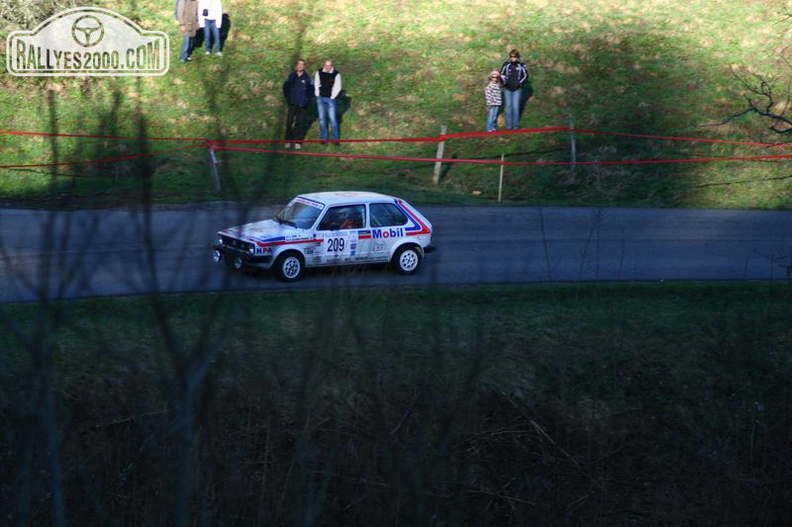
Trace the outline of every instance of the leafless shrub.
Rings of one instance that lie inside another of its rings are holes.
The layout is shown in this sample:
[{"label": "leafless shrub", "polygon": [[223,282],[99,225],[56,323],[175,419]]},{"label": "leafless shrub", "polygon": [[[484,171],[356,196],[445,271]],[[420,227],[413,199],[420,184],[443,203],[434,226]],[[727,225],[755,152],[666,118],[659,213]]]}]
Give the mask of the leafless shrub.
[{"label": "leafless shrub", "polygon": [[0,0],[0,20],[4,21],[3,25],[11,29],[32,29],[55,13],[70,8],[86,5],[86,0]]}]

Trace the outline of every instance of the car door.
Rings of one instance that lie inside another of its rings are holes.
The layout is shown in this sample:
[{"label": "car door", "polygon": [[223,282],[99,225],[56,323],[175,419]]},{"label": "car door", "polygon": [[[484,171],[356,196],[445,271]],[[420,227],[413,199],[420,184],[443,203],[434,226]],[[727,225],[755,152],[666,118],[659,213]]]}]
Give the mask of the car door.
[{"label": "car door", "polygon": [[322,246],[320,250],[320,265],[335,265],[353,263],[360,261],[366,257],[360,253],[360,240],[361,232],[366,223],[366,212],[364,204],[354,204],[329,207],[318,224],[317,238],[321,240]]},{"label": "car door", "polygon": [[405,227],[408,222],[408,218],[400,208],[390,201],[382,203],[370,203],[369,208],[370,213],[369,220],[371,228],[369,232],[370,238],[366,246],[367,260],[374,262],[389,261],[394,245],[398,244],[405,235]]}]

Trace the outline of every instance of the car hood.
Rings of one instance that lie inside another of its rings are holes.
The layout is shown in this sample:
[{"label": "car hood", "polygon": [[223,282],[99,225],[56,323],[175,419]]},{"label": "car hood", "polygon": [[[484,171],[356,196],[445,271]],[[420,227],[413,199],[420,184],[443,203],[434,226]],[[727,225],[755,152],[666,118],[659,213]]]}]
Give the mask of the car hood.
[{"label": "car hood", "polygon": [[225,229],[218,231],[220,235],[226,236],[248,241],[255,242],[264,243],[281,240],[288,238],[306,236],[308,231],[290,225],[282,224],[270,219],[246,224]]}]

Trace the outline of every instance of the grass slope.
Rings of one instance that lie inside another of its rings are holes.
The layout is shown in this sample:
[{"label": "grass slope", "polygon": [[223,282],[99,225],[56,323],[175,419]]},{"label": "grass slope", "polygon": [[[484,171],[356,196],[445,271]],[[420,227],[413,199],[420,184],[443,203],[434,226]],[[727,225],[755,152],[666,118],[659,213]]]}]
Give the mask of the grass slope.
[{"label": "grass slope", "polygon": [[[62,487],[70,524],[111,525],[189,524],[224,525],[781,525],[789,519],[791,462],[792,346],[788,287],[647,285],[532,288],[461,288],[456,291],[391,290],[354,292],[338,289],[309,293],[247,293],[235,295],[95,301],[5,308],[2,313],[19,333],[0,332],[0,431],[0,514],[18,524],[37,524],[49,517],[49,490]],[[52,425],[57,427],[62,478],[53,480],[53,457],[44,455]]]},{"label": "grass slope", "polygon": [[[529,102],[522,121],[524,127],[567,126],[572,118],[577,129],[627,133],[758,141],[778,140],[762,131],[762,123],[747,117],[714,127],[742,109],[744,90],[731,72],[784,73],[776,61],[789,30],[777,1],[650,0],[550,2],[544,1],[403,0],[223,2],[230,19],[224,58],[204,57],[200,49],[188,66],[177,62],[179,39],[170,2],[93,2],[125,14],[147,28],[165,30],[171,38],[171,70],[162,78],[17,78],[5,74],[0,81],[0,116],[4,129],[142,137],[139,141],[43,138],[4,136],[0,151],[4,165],[92,160],[174,148],[174,143],[150,140],[154,137],[282,140],[285,109],[279,87],[297,57],[304,57],[313,71],[325,57],[333,57],[344,78],[346,97],[342,110],[342,138],[434,137],[446,126],[449,133],[482,131],[484,118],[482,90],[486,73],[499,66],[512,46],[521,49],[532,74],[535,97]],[[129,200],[182,201],[226,199],[273,202],[301,191],[355,186],[403,194],[418,202],[466,202],[497,197],[498,166],[446,164],[439,185],[432,185],[432,163],[220,151],[222,191],[214,189],[204,148],[121,162],[48,168],[0,169],[0,200],[17,202],[51,200],[73,205],[122,203]],[[787,162],[758,161],[652,165],[507,167],[504,196],[509,200],[532,203],[682,207],[788,208],[790,193]],[[760,148],[577,134],[578,162],[757,155],[777,152]],[[479,158],[529,162],[569,162],[569,135],[558,132],[448,141],[446,158]],[[315,144],[305,150],[314,152],[419,157],[434,157],[435,143],[352,143],[334,151]],[[313,123],[307,139],[318,139],[317,124]],[[20,26],[6,23],[6,32]]]}]

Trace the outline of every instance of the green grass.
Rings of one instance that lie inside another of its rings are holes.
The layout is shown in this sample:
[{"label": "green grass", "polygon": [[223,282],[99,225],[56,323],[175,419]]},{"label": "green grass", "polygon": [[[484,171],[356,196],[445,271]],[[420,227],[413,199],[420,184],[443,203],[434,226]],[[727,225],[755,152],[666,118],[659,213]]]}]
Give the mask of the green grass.
[{"label": "green grass", "polygon": [[[201,518],[209,523],[249,523],[396,524],[492,525],[515,524],[775,524],[788,518],[790,464],[792,335],[787,286],[725,284],[476,288],[449,290],[326,291],[78,301],[46,306],[4,306],[1,315],[24,339],[1,333],[0,412],[4,424],[0,452],[14,475],[40,466],[31,476],[34,514],[47,514],[34,504],[50,466],[36,454],[47,414],[34,387],[52,390],[56,402],[69,518],[80,523],[148,523],[178,516],[178,489],[189,489],[183,518]],[[19,513],[20,487],[2,478],[0,496]]]},{"label": "green grass", "polygon": [[[4,165],[91,160],[173,148],[181,143],[153,141],[152,137],[282,140],[285,109],[279,87],[297,56],[306,58],[312,71],[329,55],[343,74],[348,102],[343,115],[343,138],[434,137],[444,125],[451,134],[483,129],[483,78],[490,69],[498,67],[512,46],[522,50],[532,75],[535,94],[521,122],[524,127],[567,126],[573,117],[576,128],[614,132],[776,142],[759,120],[748,117],[713,127],[744,108],[743,89],[731,69],[786,75],[787,69],[775,63],[778,45],[789,31],[774,2],[722,3],[711,1],[626,1],[580,0],[571,3],[486,1],[342,1],[329,4],[301,1],[260,2],[226,1],[231,27],[223,59],[207,58],[199,51],[190,65],[180,65],[176,57],[180,40],[172,20],[172,5],[145,1],[105,5],[140,22],[145,28],[166,30],[171,39],[171,70],[166,76],[145,78],[18,78],[7,75],[0,79],[0,114],[4,129],[144,137],[143,141],[104,140],[5,136],[0,151]],[[169,202],[227,199],[261,202],[281,201],[299,191],[356,186],[419,197],[422,202],[492,201],[497,195],[498,166],[447,164],[439,185],[432,184],[432,163],[231,152],[221,152],[222,191],[214,190],[204,148],[109,164],[2,170],[0,197],[3,201],[109,205],[144,199]],[[788,161],[684,164],[557,167],[507,167],[504,197],[521,203],[664,207],[789,208]],[[601,161],[756,155],[777,152],[759,148],[578,135],[578,161]],[[569,139],[566,133],[547,133],[492,139],[451,140],[446,146],[446,158],[484,158],[517,161],[569,161]],[[340,153],[433,158],[435,143],[366,143],[344,145]],[[316,145],[306,150],[332,153],[337,151]],[[315,122],[307,139],[319,138]]]}]

